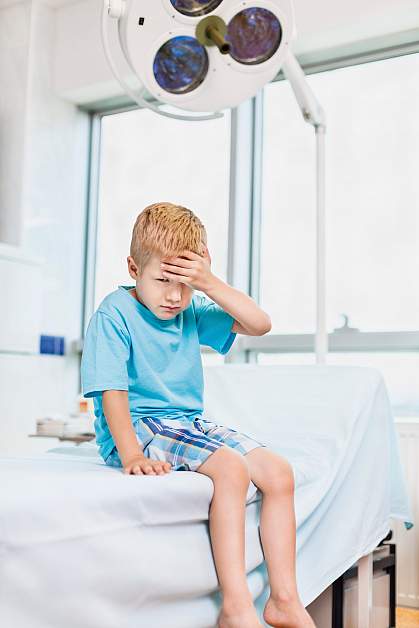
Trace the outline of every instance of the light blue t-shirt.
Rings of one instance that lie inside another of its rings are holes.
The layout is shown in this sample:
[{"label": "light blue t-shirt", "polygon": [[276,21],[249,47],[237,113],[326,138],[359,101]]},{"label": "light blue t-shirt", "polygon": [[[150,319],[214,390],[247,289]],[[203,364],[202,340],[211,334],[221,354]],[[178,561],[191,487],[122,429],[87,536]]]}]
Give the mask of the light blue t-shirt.
[{"label": "light blue t-shirt", "polygon": [[133,424],[147,416],[172,419],[202,417],[203,405],[203,376],[200,345],[208,345],[221,354],[227,353],[237,335],[230,330],[235,319],[215,303],[204,296],[193,294],[190,306],[171,319],[162,320],[128,292],[133,286],[120,286],[102,301],[90,320],[86,333],[81,365],[82,390],[85,397],[93,397],[96,418],[94,424],[100,454],[105,461],[115,445],[102,409],[102,391],[111,389],[128,391],[129,406]]}]

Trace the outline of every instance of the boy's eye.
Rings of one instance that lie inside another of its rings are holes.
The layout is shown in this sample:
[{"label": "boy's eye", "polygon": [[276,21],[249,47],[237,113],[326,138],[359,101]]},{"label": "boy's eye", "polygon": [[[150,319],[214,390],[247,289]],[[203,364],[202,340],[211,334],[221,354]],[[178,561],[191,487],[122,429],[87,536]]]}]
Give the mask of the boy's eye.
[{"label": "boy's eye", "polygon": [[160,281],[162,281],[165,282],[170,280],[166,278],[158,278],[155,280]]}]

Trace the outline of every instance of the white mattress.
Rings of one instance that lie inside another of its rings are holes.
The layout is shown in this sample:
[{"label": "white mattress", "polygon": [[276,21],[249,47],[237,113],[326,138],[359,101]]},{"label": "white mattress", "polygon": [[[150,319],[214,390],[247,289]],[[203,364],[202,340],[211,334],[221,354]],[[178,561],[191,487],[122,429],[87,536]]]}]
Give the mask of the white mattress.
[{"label": "white mattress", "polygon": [[[219,600],[208,532],[208,512],[213,489],[210,478],[194,472],[174,472],[165,476],[126,476],[118,469],[106,467],[91,444],[83,444],[70,455],[67,446],[34,457],[0,457],[0,484],[3,488],[0,509],[0,615],[5,625],[15,628],[136,628],[143,626],[180,628],[214,628]],[[358,367],[283,367],[244,365],[225,365],[205,368],[206,416],[254,436],[291,461],[296,478],[297,578],[300,597],[306,606],[363,554],[374,548],[390,529],[392,517],[412,522],[400,464],[397,437],[383,380],[377,370]],[[258,532],[261,494],[250,484],[246,510],[246,566],[250,589],[261,605],[267,594],[267,574]]]},{"label": "white mattress", "polygon": [[[379,371],[368,367],[315,365],[309,366],[244,365],[231,365],[228,378],[221,367],[207,367],[205,382],[207,396],[206,413],[209,418],[218,417],[220,421],[246,430],[292,463],[296,481],[295,506],[297,530],[297,582],[301,599],[306,606],[360,557],[371,551],[390,529],[393,518],[404,520],[407,529],[414,525],[400,459],[399,444],[385,383]],[[246,393],[237,395],[238,388]]]},{"label": "white mattress", "polygon": [[[98,628],[150,626],[166,628],[167,614],[176,617],[169,624],[175,628],[214,627],[217,613],[216,595],[217,583],[208,533],[208,511],[213,489],[212,481],[206,476],[191,472],[173,472],[165,476],[127,476],[117,469],[106,467],[96,453],[92,456],[52,453],[24,458],[0,458],[0,484],[9,488],[3,494],[1,509],[0,614],[5,626],[16,628]],[[248,491],[247,522],[247,568],[249,572],[262,563],[263,558],[258,539],[260,495],[252,483]],[[256,574],[256,594],[263,590],[264,580]]]}]

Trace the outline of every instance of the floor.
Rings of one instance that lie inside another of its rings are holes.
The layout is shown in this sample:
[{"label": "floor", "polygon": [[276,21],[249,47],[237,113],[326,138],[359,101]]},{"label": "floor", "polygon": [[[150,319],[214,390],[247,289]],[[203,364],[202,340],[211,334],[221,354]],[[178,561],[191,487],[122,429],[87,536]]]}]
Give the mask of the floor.
[{"label": "floor", "polygon": [[396,628],[419,628],[419,610],[410,609],[402,607],[396,607]]}]

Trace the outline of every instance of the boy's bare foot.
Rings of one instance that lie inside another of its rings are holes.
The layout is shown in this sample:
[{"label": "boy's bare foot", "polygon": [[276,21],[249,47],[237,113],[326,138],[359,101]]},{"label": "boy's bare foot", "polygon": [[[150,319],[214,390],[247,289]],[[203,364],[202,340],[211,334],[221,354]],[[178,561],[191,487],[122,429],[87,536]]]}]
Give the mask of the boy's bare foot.
[{"label": "boy's bare foot", "polygon": [[298,598],[293,598],[286,601],[277,601],[270,597],[267,601],[265,607],[263,614],[264,619],[268,625],[280,628],[316,628],[312,619]]},{"label": "boy's bare foot", "polygon": [[263,626],[260,622],[255,609],[253,602],[248,602],[247,604],[233,607],[224,605],[219,616],[218,621],[217,628],[263,628]]}]

